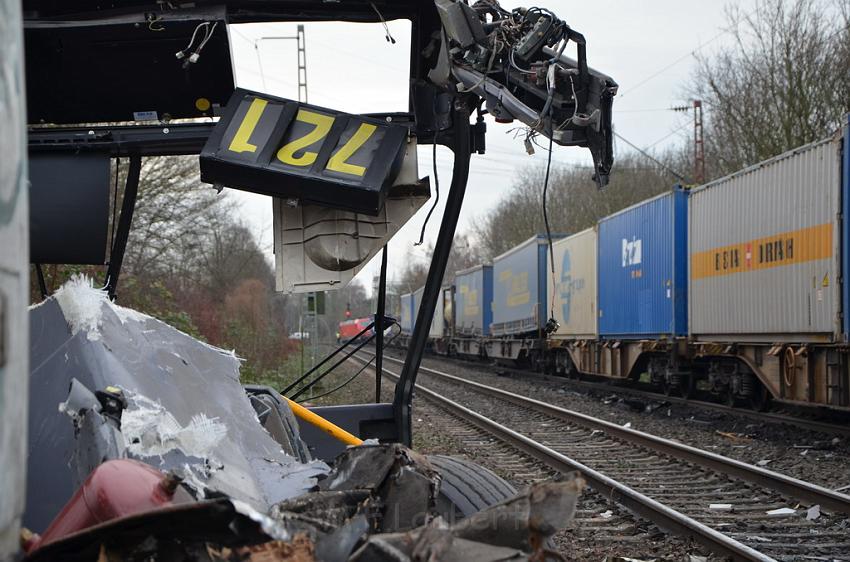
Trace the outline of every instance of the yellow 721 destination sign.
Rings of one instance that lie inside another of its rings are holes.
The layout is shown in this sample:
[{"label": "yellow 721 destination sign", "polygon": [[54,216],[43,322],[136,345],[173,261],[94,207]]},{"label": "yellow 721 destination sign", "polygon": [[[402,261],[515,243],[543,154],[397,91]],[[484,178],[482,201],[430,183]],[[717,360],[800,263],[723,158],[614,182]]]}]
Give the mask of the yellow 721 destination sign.
[{"label": "yellow 721 destination sign", "polygon": [[383,206],[386,194],[400,168],[408,132],[407,127],[376,119],[353,115],[238,88],[231,97],[223,114],[209,138],[200,156],[201,179],[205,182],[277,197],[296,198],[305,203],[312,203],[376,216]]}]

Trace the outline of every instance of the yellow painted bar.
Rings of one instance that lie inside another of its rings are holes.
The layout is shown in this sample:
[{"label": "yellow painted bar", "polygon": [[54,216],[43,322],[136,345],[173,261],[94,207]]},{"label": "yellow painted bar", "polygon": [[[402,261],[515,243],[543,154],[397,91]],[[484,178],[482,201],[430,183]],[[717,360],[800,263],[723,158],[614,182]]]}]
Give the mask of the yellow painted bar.
[{"label": "yellow painted bar", "polygon": [[337,439],[349,445],[356,446],[360,445],[364,442],[357,437],[311,411],[294,401],[289,399],[284,396],[296,416],[308,423],[315,426]]}]

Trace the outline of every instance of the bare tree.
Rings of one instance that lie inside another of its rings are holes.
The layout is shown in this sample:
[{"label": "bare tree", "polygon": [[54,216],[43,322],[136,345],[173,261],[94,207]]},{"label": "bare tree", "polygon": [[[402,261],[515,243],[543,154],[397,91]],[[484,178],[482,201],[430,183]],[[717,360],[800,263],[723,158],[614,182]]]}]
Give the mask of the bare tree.
[{"label": "bare tree", "polygon": [[[547,207],[552,234],[571,234],[592,226],[601,218],[671,188],[675,182],[666,171],[641,155],[630,154],[619,157],[611,175],[610,184],[600,191],[589,178],[586,168],[552,168],[547,196]],[[479,243],[480,260],[491,259],[515,246],[534,235],[545,233],[543,213],[543,195],[544,169],[526,169],[520,176],[510,194],[499,202],[495,208],[476,222],[475,235]],[[679,165],[676,152],[659,156],[660,161],[669,163],[674,167]]]},{"label": "bare tree", "polygon": [[188,256],[195,255],[207,240],[209,233],[221,228],[231,220],[233,206],[224,194],[217,194],[210,186],[200,183],[197,159],[189,157],[162,157],[144,159],[135,213],[124,264],[125,271],[131,275],[142,276],[160,275],[166,272],[176,272],[186,265]]},{"label": "bare tree", "polygon": [[846,0],[829,3],[813,0],[758,0],[754,11],[745,15],[739,7],[727,7],[727,19],[734,38],[734,46],[723,51],[699,57],[690,92],[693,97],[702,99],[708,110],[706,133],[707,173],[715,178],[829,135],[837,128],[850,108],[850,33],[848,29],[849,8]]}]

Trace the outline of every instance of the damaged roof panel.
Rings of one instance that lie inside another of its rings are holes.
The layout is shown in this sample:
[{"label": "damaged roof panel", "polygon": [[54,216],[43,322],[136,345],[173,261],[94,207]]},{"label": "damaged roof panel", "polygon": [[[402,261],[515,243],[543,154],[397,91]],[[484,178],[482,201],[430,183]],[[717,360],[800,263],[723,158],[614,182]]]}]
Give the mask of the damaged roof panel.
[{"label": "damaged roof panel", "polygon": [[[323,462],[314,461],[301,465],[300,460],[283,452],[280,445],[260,426],[254,409],[239,381],[239,360],[232,354],[199,341],[159,321],[109,302],[104,293],[80,279],[68,283],[58,295],[31,309],[31,396],[27,502],[24,525],[36,531],[44,529],[95,465],[106,458],[134,457],[162,470],[177,470],[192,487],[224,493],[266,512],[274,503],[305,493],[328,468]],[[84,408],[76,424],[59,406],[67,401],[72,379],[92,394],[111,386],[123,390],[128,407],[119,415],[123,431],[109,432],[109,415]]]}]

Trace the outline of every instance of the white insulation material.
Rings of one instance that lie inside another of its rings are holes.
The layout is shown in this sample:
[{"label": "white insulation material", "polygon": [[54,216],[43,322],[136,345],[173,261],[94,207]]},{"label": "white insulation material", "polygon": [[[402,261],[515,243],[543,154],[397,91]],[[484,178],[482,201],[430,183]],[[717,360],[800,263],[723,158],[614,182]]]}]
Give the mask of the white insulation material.
[{"label": "white insulation material", "polygon": [[125,391],[128,401],[128,408],[122,412],[121,421],[122,432],[128,444],[127,451],[138,456],[161,456],[173,450],[178,450],[186,455],[204,459],[208,458],[211,452],[227,435],[227,427],[215,418],[210,418],[202,413],[194,416],[186,426],[181,425],[172,414],[160,404],[144,396]]},{"label": "white insulation material", "polygon": [[101,339],[100,329],[104,305],[112,309],[123,324],[130,320],[140,322],[153,318],[140,312],[114,304],[109,298],[106,290],[95,287],[92,279],[83,275],[75,275],[54,294],[74,336],[81,331],[85,331],[89,340],[94,341]]}]

